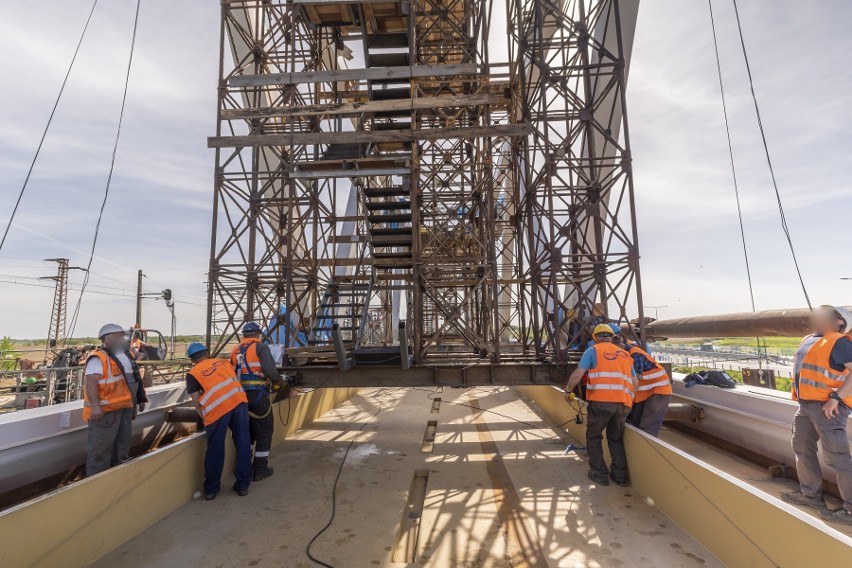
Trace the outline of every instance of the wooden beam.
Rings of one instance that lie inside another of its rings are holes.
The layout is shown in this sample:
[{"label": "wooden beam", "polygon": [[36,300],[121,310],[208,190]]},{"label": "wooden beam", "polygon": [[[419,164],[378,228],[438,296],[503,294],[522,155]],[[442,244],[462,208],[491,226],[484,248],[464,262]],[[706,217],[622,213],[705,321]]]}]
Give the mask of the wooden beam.
[{"label": "wooden beam", "polygon": [[572,364],[562,369],[549,364],[533,362],[507,362],[495,365],[488,363],[461,365],[438,364],[427,366],[411,366],[407,369],[402,369],[402,361],[394,365],[357,365],[345,371],[340,371],[336,365],[332,367],[324,365],[292,367],[284,370],[289,373],[297,373],[301,387],[355,387],[401,387],[531,385],[548,385],[564,383],[576,365]]},{"label": "wooden beam", "polygon": [[333,103],[316,105],[269,107],[245,109],[224,109],[221,114],[223,120],[247,119],[315,115],[355,115],[369,113],[437,108],[451,108],[493,104],[497,103],[497,95],[484,94],[480,95],[444,96],[376,101]]},{"label": "wooden beam", "polygon": [[258,74],[233,76],[228,79],[228,87],[250,87],[274,85],[290,85],[306,83],[370,80],[388,80],[443,76],[473,75],[479,73],[479,67],[474,64],[448,64],[446,65],[424,65],[381,67],[362,69],[347,69],[283,73]]},{"label": "wooden beam", "polygon": [[[334,0],[333,4],[362,4],[381,3],[390,4],[400,1],[398,0]],[[293,0],[293,4],[331,4],[331,0]]]},{"label": "wooden beam", "polygon": [[293,179],[318,179],[341,178],[349,178],[369,176],[380,176],[407,175],[411,173],[411,169],[407,167],[396,167],[392,168],[375,168],[353,169],[321,170],[292,171],[287,176]]},{"label": "wooden beam", "polygon": [[285,134],[257,134],[253,135],[212,137],[208,138],[208,148],[250,147],[261,146],[294,146],[324,144],[374,143],[391,142],[414,142],[424,140],[438,140],[458,138],[475,138],[495,136],[526,136],[533,131],[528,123],[517,124],[453,128],[440,128],[416,130],[359,131],[339,132],[313,132]]}]

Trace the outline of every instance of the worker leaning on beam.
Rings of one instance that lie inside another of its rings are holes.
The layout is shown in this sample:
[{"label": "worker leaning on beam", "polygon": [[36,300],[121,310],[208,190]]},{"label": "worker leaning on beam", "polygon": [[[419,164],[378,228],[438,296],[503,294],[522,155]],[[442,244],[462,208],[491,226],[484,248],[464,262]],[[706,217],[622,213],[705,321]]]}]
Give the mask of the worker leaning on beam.
[{"label": "worker leaning on beam", "polygon": [[93,475],[128,460],[131,442],[132,422],[139,412],[143,412],[148,401],[138,368],[130,353],[124,329],[117,324],[106,324],[98,331],[102,346],[89,354],[85,363],[85,381],[83,418],[88,424],[86,476]]},{"label": "worker leaning on beam", "polygon": [[653,357],[634,342],[626,341],[624,346],[633,359],[633,368],[638,381],[638,387],[633,402],[633,406],[628,416],[628,422],[634,426],[653,436],[657,437],[664,421],[671,398],[672,392],[671,379],[666,371]]},{"label": "worker leaning on beam", "polygon": [[197,411],[203,419],[207,441],[204,464],[204,496],[206,500],[214,500],[219,491],[225,456],[225,438],[230,428],[236,451],[235,480],[233,488],[241,497],[247,495],[252,476],[251,459],[251,442],[247,398],[233,367],[227,359],[210,358],[208,348],[203,344],[195,342],[188,345],[187,354],[193,364],[186,377],[187,391],[195,402]]},{"label": "worker leaning on beam", "polygon": [[231,361],[237,371],[241,383],[246,392],[248,399],[251,439],[254,444],[253,481],[259,481],[272,475],[275,471],[268,464],[274,428],[274,419],[270,398],[270,391],[279,391],[283,395],[285,383],[279,374],[269,347],[259,339],[261,328],[256,322],[247,322],[242,329],[243,338],[238,346],[234,348],[231,354]]},{"label": "worker leaning on beam", "polygon": [[[810,319],[813,334],[805,337],[796,352],[794,371],[793,399],[799,401],[799,409],[794,417],[792,443],[796,458],[796,467],[801,491],[783,493],[781,498],[788,502],[818,508],[820,517],[831,522],[852,524],[852,457],[846,431],[847,424],[852,408],[852,380],[847,380],[852,369],[852,313],[841,307],[821,306],[813,312]],[[824,461],[837,472],[837,483],[844,505],[839,509],[830,512],[826,507],[822,496],[823,477],[817,455],[817,441],[821,446]]]},{"label": "worker leaning on beam", "polygon": [[[623,438],[626,419],[633,402],[633,397],[638,385],[633,369],[632,359],[627,352],[613,343],[613,330],[608,324],[600,324],[593,329],[593,338],[596,343],[585,351],[576,369],[569,379],[566,390],[571,392],[587,373],[588,381],[586,386],[587,412],[586,444],[589,456],[589,479],[601,485],[608,485],[610,477],[618,486],[626,486],[629,480]],[[604,430],[612,458],[611,473],[607,469],[602,445]]]}]

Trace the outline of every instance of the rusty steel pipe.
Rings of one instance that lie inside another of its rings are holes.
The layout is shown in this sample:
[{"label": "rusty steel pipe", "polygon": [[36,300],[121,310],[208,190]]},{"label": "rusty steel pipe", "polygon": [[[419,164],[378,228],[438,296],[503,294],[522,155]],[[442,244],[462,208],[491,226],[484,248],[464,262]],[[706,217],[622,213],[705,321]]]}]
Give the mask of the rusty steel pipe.
[{"label": "rusty steel pipe", "polygon": [[655,339],[680,338],[742,337],[799,337],[811,333],[807,322],[811,311],[807,308],[773,310],[690,317],[655,321],[646,325],[647,337]]}]

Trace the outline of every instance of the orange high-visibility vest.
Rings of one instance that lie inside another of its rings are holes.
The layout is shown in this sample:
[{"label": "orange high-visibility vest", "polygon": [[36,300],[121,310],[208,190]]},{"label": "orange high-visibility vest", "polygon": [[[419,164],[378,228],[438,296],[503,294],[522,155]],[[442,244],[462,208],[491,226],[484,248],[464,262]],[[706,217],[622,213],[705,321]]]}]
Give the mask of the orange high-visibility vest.
[{"label": "orange high-visibility vest", "polygon": [[[101,409],[105,412],[110,412],[134,407],[133,406],[132,396],[128,387],[123,370],[120,365],[103,350],[99,348],[89,355],[84,363],[84,367],[90,358],[97,357],[101,362],[103,371],[101,377],[98,381],[98,396]],[[83,418],[87,423],[91,417],[91,403],[88,399],[88,390],[84,388],[84,399]]]},{"label": "orange high-visibility vest", "polygon": [[596,352],[597,363],[595,367],[587,371],[588,380],[586,397],[588,401],[621,403],[629,407],[632,406],[634,396],[632,375],[633,369],[633,361],[629,354],[624,350],[611,343],[604,342],[593,345]]},{"label": "orange high-visibility vest", "polygon": [[[239,378],[242,384],[250,389],[266,386],[267,382],[263,374],[261,363],[257,351],[256,345],[262,342],[257,338],[243,338],[239,345],[232,350],[231,357],[231,363],[234,367],[239,369],[240,374]],[[242,361],[240,361],[240,353],[245,348],[245,354]]]},{"label": "orange high-visibility vest", "polygon": [[638,378],[639,386],[634,398],[634,403],[639,403],[644,401],[654,394],[667,395],[672,395],[672,388],[670,379],[664,368],[646,352],[636,345],[631,345],[629,352],[630,355],[638,354],[645,358],[655,366],[652,369],[642,372]]},{"label": "orange high-visibility vest", "polygon": [[[830,367],[830,354],[837,341],[844,337],[852,337],[839,333],[830,333],[817,340],[808,350],[804,357],[799,375],[797,396],[800,400],[819,401],[827,401],[831,392],[836,390],[842,386],[849,375],[849,370],[836,371]],[[852,407],[852,395],[843,399],[845,405]]]},{"label": "orange high-visibility vest", "polygon": [[203,391],[198,401],[202,411],[204,426],[211,424],[241,404],[247,402],[247,397],[236,376],[236,372],[232,365],[225,359],[211,358],[202,361],[192,367],[189,373],[198,381]]}]

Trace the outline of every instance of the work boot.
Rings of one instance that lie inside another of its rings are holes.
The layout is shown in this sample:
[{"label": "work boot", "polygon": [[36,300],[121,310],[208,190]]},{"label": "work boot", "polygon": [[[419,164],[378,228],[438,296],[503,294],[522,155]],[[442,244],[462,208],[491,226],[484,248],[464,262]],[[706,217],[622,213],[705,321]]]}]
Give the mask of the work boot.
[{"label": "work boot", "polygon": [[268,467],[262,468],[255,468],[253,475],[253,481],[256,482],[260,481],[268,477],[272,476],[274,472],[274,468]]},{"label": "work boot", "polygon": [[819,511],[819,515],[823,520],[839,524],[852,525],[852,511],[842,508],[835,510],[829,510],[824,508]]},{"label": "work boot", "polygon": [[215,499],[216,498],[216,494],[214,493],[205,493],[204,495],[204,499],[207,501],[211,501]]},{"label": "work boot", "polygon": [[780,496],[783,501],[793,504],[801,505],[815,508],[821,510],[825,507],[823,496],[810,497],[803,494],[799,491],[795,491],[791,492],[783,492]]},{"label": "work boot", "polygon": [[630,484],[627,478],[621,479],[617,478],[611,474],[610,473],[610,478],[617,486],[622,487],[626,487]]},{"label": "work boot", "polygon": [[247,496],[248,494],[248,488],[238,488],[235,483],[233,488],[236,493],[241,497]]},{"label": "work boot", "polygon": [[595,483],[599,485],[605,486],[609,486],[609,481],[605,475],[600,475],[590,470],[588,473],[588,478]]}]

